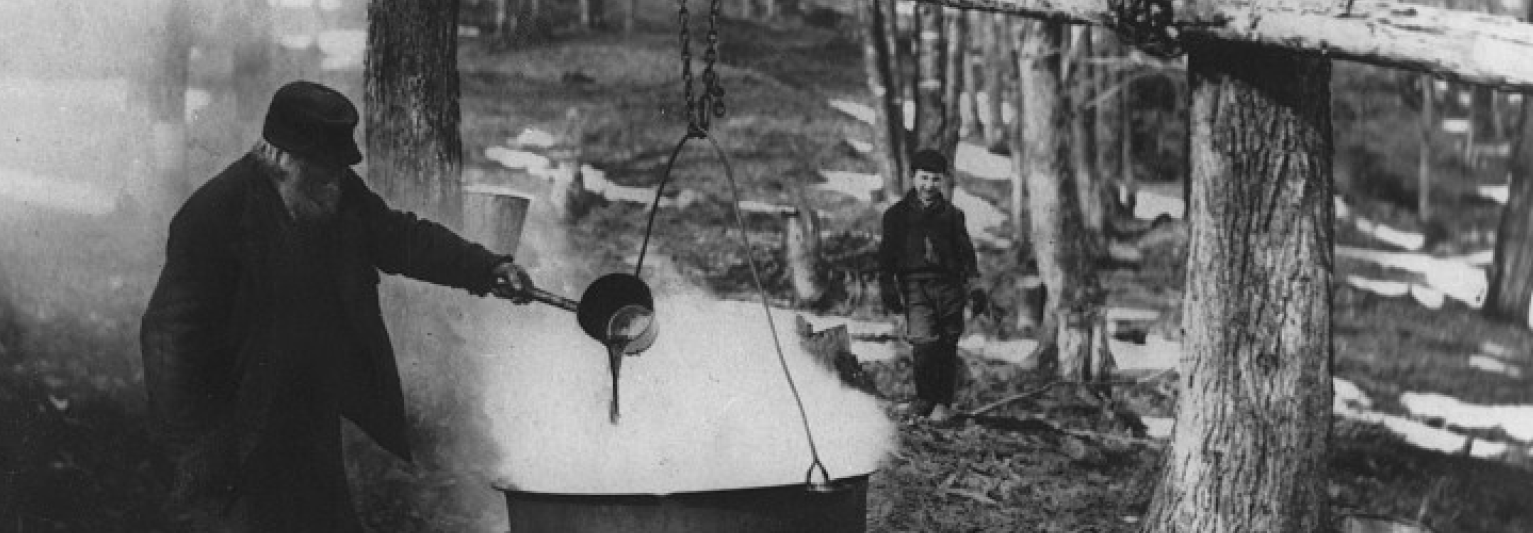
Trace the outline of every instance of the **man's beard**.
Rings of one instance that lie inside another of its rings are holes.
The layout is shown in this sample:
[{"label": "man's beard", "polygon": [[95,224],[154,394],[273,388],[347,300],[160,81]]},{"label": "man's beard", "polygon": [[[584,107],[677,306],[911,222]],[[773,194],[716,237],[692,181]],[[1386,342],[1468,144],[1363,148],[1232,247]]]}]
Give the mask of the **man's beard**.
[{"label": "man's beard", "polygon": [[286,173],[277,180],[278,190],[289,213],[298,221],[326,221],[334,217],[339,202],[340,194],[339,180],[326,180],[308,175],[309,170],[300,168],[297,172]]}]

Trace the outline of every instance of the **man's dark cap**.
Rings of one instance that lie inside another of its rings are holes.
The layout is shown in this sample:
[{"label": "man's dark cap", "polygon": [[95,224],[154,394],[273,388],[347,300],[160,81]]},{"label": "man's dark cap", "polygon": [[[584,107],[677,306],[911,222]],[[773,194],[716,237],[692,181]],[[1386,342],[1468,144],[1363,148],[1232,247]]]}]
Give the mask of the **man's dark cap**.
[{"label": "man's dark cap", "polygon": [[344,95],[330,88],[308,81],[293,81],[278,89],[274,95],[265,119],[262,136],[269,143],[300,158],[338,166],[350,166],[362,161],[362,156],[353,138],[353,132],[359,120],[357,109]]},{"label": "man's dark cap", "polygon": [[947,157],[937,150],[931,149],[924,149],[916,152],[912,157],[911,162],[911,170],[921,170],[938,173],[947,174],[949,163]]}]

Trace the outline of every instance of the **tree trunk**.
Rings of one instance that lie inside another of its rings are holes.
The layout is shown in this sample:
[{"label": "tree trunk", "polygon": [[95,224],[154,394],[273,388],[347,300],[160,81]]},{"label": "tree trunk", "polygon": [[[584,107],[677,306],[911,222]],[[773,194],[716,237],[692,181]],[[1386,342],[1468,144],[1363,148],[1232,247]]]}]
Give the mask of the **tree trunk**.
[{"label": "tree trunk", "polygon": [[979,121],[984,124],[984,137],[987,148],[994,150],[1006,146],[1008,127],[1004,122],[1003,103],[1007,96],[1006,81],[1009,77],[1001,74],[1012,70],[1010,58],[1011,50],[1010,45],[1011,23],[1004,14],[991,14],[990,19],[989,30],[984,47],[984,88],[987,100],[982,110],[985,119]]},{"label": "tree trunk", "polygon": [[943,7],[924,4],[916,7],[916,62],[917,66],[914,135],[913,151],[923,149],[935,149],[941,151],[952,161],[953,148],[949,146],[949,138],[956,140],[957,116],[948,112],[957,103],[951,101],[949,91],[950,83],[947,57],[949,32]]},{"label": "tree trunk", "polygon": [[[1019,263],[1025,262],[1024,253],[1031,254],[1031,235],[1026,206],[1026,182],[1027,170],[1026,147],[1023,142],[1022,131],[1025,113],[1025,104],[1020,82],[1028,71],[1030,62],[1018,54],[1008,54],[1005,70],[1009,79],[1017,80],[1016,91],[1010,96],[1016,111],[1013,123],[1007,128],[1012,172],[1009,207]],[[1013,44],[1009,49],[1020,53],[1020,45],[1029,33],[1036,32],[1037,22],[1023,19],[1011,23],[1004,38]]]},{"label": "tree trunk", "polygon": [[1185,332],[1181,390],[1175,429],[1144,529],[1148,533],[1309,533],[1329,530],[1326,457],[1331,415],[1331,292],[1333,232],[1329,60],[1246,44],[1221,42],[1196,45],[1189,50],[1189,74],[1192,91],[1190,246],[1183,321]]},{"label": "tree trunk", "polygon": [[1038,269],[1048,295],[1037,355],[1041,369],[1054,369],[1061,380],[1106,380],[1113,366],[1104,337],[1103,310],[1105,291],[1101,288],[1090,255],[1090,244],[1071,182],[1074,170],[1068,140],[1071,114],[1068,101],[1062,97],[1063,85],[1060,53],[1067,28],[1060,22],[1045,22],[1021,41],[1021,90],[1025,111],[1022,130],[1033,247]]},{"label": "tree trunk", "polygon": [[1432,180],[1431,163],[1431,142],[1434,132],[1438,125],[1434,110],[1435,106],[1434,82],[1430,76],[1421,75],[1420,80],[1422,88],[1422,106],[1420,112],[1420,122],[1418,160],[1418,216],[1423,223],[1431,219],[1430,201]]},{"label": "tree trunk", "polygon": [[623,29],[625,33],[633,33],[637,27],[637,22],[638,12],[640,8],[639,0],[628,0],[625,13]]},{"label": "tree trunk", "polygon": [[1095,98],[1095,68],[1089,63],[1093,56],[1092,29],[1088,26],[1071,28],[1074,38],[1070,48],[1071,63],[1067,79],[1070,95],[1070,142],[1076,199],[1079,203],[1084,225],[1093,240],[1100,239],[1106,227],[1105,190],[1096,172],[1096,108],[1085,106]]},{"label": "tree trunk", "polygon": [[1533,180],[1528,179],[1533,170],[1533,127],[1533,99],[1525,96],[1521,104],[1520,130],[1516,135],[1509,164],[1510,186],[1508,202],[1503,209],[1496,235],[1496,246],[1488,293],[1484,309],[1489,316],[1522,324],[1533,324],[1529,310],[1533,302]]},{"label": "tree trunk", "polygon": [[462,144],[458,128],[460,120],[458,74],[456,66],[456,42],[457,2],[440,3],[423,0],[374,0],[370,5],[364,100],[365,108],[368,181],[396,208],[411,210],[455,228],[461,219],[460,179]]},{"label": "tree trunk", "polygon": [[[1533,96],[1524,94],[1521,104],[1521,116],[1509,162],[1510,187],[1508,201],[1502,212],[1496,235],[1496,247],[1484,311],[1488,316],[1533,326],[1533,314],[1529,311],[1533,303],[1533,182],[1527,178],[1533,169],[1533,125]],[[1525,0],[1525,18],[1533,22],[1533,0]]]},{"label": "tree trunk", "polygon": [[1130,75],[1124,73],[1120,78],[1121,87],[1118,99],[1118,120],[1117,124],[1119,147],[1118,167],[1117,172],[1122,184],[1122,206],[1128,214],[1132,215],[1137,205],[1137,178],[1135,173],[1133,115],[1133,81]]},{"label": "tree trunk", "polygon": [[[942,111],[944,128],[937,136],[937,148],[945,154],[950,162],[957,162],[955,157],[962,127],[962,95],[966,92],[968,27],[968,17],[965,12],[954,9],[947,9],[943,16],[945,40],[942,62],[945,69],[943,107]],[[947,198],[952,198],[953,190],[946,191]],[[956,180],[948,180],[949,185],[956,185]]]},{"label": "tree trunk", "polygon": [[860,14],[862,18],[864,57],[869,89],[874,99],[874,156],[884,181],[883,196],[891,201],[900,197],[905,191],[906,162],[908,155],[900,95],[899,60],[895,44],[896,19],[893,0],[869,0],[862,3]]}]

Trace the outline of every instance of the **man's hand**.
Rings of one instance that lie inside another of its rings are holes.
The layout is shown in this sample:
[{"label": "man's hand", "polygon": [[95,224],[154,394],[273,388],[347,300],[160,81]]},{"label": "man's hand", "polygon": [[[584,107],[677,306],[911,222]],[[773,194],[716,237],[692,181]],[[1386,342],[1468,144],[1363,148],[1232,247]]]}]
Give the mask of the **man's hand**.
[{"label": "man's hand", "polygon": [[493,271],[496,281],[491,290],[495,296],[507,299],[518,305],[523,305],[532,301],[530,293],[534,285],[529,275],[520,267],[509,261],[503,261],[495,266]]}]

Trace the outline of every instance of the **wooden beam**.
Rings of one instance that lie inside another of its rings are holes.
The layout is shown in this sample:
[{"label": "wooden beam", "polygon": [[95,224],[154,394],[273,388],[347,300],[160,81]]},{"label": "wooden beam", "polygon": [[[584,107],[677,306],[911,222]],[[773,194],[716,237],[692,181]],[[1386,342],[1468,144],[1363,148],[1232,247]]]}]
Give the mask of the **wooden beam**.
[{"label": "wooden beam", "polygon": [[[1226,0],[1203,4],[1194,9],[1187,0],[1173,0],[1176,26],[1183,38],[1204,38],[1259,43],[1396,68],[1425,72],[1441,77],[1512,91],[1533,92],[1533,25],[1510,17],[1375,0],[1361,0],[1350,5],[1304,9],[1242,5]],[[1105,0],[910,0],[916,2],[1003,13],[1038,19],[1105,25],[1112,19]]]}]

